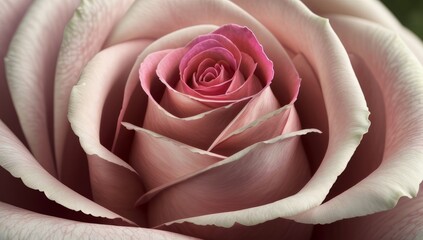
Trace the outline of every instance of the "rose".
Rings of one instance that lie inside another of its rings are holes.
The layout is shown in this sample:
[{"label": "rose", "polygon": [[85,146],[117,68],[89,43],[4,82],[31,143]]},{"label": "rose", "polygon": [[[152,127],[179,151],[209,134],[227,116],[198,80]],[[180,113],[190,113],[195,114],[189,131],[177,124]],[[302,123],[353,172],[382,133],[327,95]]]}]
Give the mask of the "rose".
[{"label": "rose", "polygon": [[[29,3],[11,2],[2,7],[2,37],[2,56],[7,55],[4,46],[9,45],[6,61],[7,82],[18,118],[15,114],[2,76],[1,85],[1,117],[11,130],[2,123],[0,138],[1,165],[6,171],[2,172],[2,190],[14,189],[1,196],[2,201],[24,208],[20,209],[2,203],[2,216],[11,216],[0,225],[5,238],[27,233],[46,234],[50,230],[43,228],[34,229],[34,222],[48,220],[57,237],[66,230],[76,234],[82,228],[90,228],[100,234],[115,234],[120,237],[136,234],[158,237],[173,234],[144,228],[106,227],[81,222],[126,223],[107,220],[128,218],[140,224],[139,213],[143,211],[142,207],[134,208],[128,203],[139,197],[142,191],[138,176],[129,170],[130,166],[109,151],[113,140],[104,129],[114,128],[108,119],[116,119],[120,106],[114,109],[113,104],[122,94],[122,81],[111,81],[126,75],[138,53],[146,54],[165,48],[181,47],[196,36],[209,32],[210,28],[193,27],[165,36],[172,31],[199,23],[221,24],[234,23],[248,26],[254,32],[275,65],[275,79],[286,77],[276,65],[287,66],[274,44],[280,42],[289,52],[302,79],[301,91],[295,106],[299,113],[303,128],[314,127],[323,131],[321,135],[305,135],[303,142],[313,168],[313,176],[301,191],[279,202],[232,212],[195,217],[160,227],[160,229],[209,238],[238,237],[270,236],[280,234],[288,238],[310,237],[312,226],[300,223],[327,223],[346,218],[365,215],[393,207],[401,196],[412,196],[416,194],[421,178],[420,114],[422,66],[399,38],[403,39],[421,61],[423,56],[420,43],[407,32],[376,2],[349,5],[345,2],[327,0],[314,7],[312,0],[305,3],[316,13],[329,17],[331,26],[327,21],[312,14],[300,2],[236,2],[239,6],[224,1],[193,3],[188,1],[170,2],[137,2],[125,13],[131,2],[110,3],[99,8],[100,3],[84,1],[66,28],[63,44],[61,35],[78,2],[34,2],[14,35],[14,30]],[[413,210],[418,209],[421,198],[410,201],[404,201],[395,209],[387,212],[316,227],[312,237],[336,237],[337,229],[344,229],[368,238],[407,237],[411,234],[417,235],[421,225],[419,221],[414,225],[407,225]],[[89,200],[91,190],[87,187],[86,168],[79,144],[65,122],[68,109],[73,128],[88,156],[89,174],[94,198],[101,206]],[[367,127],[367,112],[362,92],[371,113],[372,125],[352,157],[353,152]],[[92,58],[84,70],[78,85],[69,106],[68,99],[72,86],[78,81],[80,70]],[[131,115],[134,111],[129,104],[123,121],[135,122],[139,114]],[[393,29],[400,37],[374,23],[344,15],[367,19]],[[123,100],[124,104],[134,102],[143,95],[133,94]],[[114,149],[118,156],[125,157],[124,143]],[[128,132],[122,130],[116,142],[126,142]],[[116,43],[139,37],[146,40],[120,45]],[[349,52],[361,89],[353,73],[345,49]],[[362,227],[377,222],[379,227],[368,230]],[[52,176],[56,177],[79,193],[72,191]],[[165,12],[158,14],[150,9],[159,9]],[[9,174],[21,179],[27,188]],[[66,218],[82,221],[78,223],[65,220]],[[117,45],[100,52],[103,47]],[[131,80],[125,88],[131,90]],[[28,145],[30,153],[20,141]],[[57,203],[48,202],[45,196]],[[36,212],[55,216],[47,217]],[[45,192],[41,194],[29,188]],[[158,39],[151,44],[149,39]],[[332,185],[342,171],[340,178]]]}]

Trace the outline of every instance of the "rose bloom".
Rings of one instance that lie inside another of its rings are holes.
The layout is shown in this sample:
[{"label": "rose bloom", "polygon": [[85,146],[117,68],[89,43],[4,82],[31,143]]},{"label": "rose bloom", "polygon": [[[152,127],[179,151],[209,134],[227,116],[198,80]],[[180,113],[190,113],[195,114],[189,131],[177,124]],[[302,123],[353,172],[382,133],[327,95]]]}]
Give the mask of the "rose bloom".
[{"label": "rose bloom", "polygon": [[259,1],[189,0],[136,1],[130,0],[52,0],[48,1],[4,0],[0,2],[1,51],[0,80],[0,239],[7,239],[310,239],[423,239],[423,195],[417,194],[423,175],[423,46],[418,38],[403,27],[380,2],[372,0],[303,0],[263,0]]}]

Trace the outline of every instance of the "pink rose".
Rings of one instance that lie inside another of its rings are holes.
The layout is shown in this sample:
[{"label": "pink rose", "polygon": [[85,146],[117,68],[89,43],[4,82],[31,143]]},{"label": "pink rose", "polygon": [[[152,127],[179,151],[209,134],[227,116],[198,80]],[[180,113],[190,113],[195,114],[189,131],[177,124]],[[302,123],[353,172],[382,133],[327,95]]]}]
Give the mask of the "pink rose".
[{"label": "pink rose", "polygon": [[0,3],[0,46],[2,58],[0,78],[0,187],[0,239],[108,238],[113,239],[358,239],[419,239],[423,225],[419,211],[423,203],[423,197],[417,194],[423,175],[423,46],[417,38],[402,26],[378,1],[362,0],[352,2],[333,0],[240,1],[192,0],[135,1],[129,0],[95,1],[59,0],[55,1],[6,0]]}]

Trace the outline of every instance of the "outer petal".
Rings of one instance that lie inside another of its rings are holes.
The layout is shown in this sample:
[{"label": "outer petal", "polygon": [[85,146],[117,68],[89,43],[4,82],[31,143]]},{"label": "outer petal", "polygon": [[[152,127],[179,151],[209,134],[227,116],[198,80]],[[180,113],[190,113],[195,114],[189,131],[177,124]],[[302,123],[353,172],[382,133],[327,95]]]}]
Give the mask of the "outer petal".
[{"label": "outer petal", "polygon": [[59,0],[50,2],[42,1],[37,1],[32,5],[25,16],[10,45],[7,57],[5,60],[6,66],[6,72],[11,95],[21,125],[30,148],[36,159],[38,159],[43,167],[48,170],[51,174],[56,175],[55,163],[52,154],[52,128],[49,127],[52,120],[52,103],[54,71],[59,47],[62,40],[64,28],[80,1],[76,0],[61,1]]},{"label": "outer petal", "polygon": [[173,233],[151,229],[93,224],[80,222],[48,216],[40,214],[19,208],[0,202],[0,239],[32,239],[36,240],[47,239],[123,239],[146,239],[165,240],[194,239],[194,238]]},{"label": "outer petal", "polygon": [[343,239],[347,240],[358,239],[367,239],[371,240],[376,239],[413,240],[423,239],[423,221],[422,217],[423,211],[423,189],[420,188],[418,197],[412,200],[404,198],[400,200],[397,206],[393,209],[388,211],[372,214],[368,216],[343,220],[327,225],[316,226],[312,239],[320,240],[321,239]]},{"label": "outer petal", "polygon": [[134,0],[91,1],[89,0],[83,0],[72,19],[67,26],[64,33],[63,40],[59,55],[56,72],[54,90],[54,145],[56,157],[58,173],[66,182],[77,173],[78,169],[77,165],[78,159],[74,157],[76,152],[80,152],[80,150],[74,146],[78,146],[77,139],[70,130],[68,121],[66,117],[71,89],[77,82],[83,68],[87,63],[101,48],[107,36],[115,24],[126,11]]},{"label": "outer petal", "polygon": [[381,1],[375,0],[340,1],[336,0],[324,0],[320,1],[306,0],[302,0],[311,10],[320,15],[335,14],[340,14],[358,17],[375,22],[395,31],[413,51],[423,65],[423,45],[420,39],[419,39],[412,33],[408,29],[404,28],[391,12],[383,5]]},{"label": "outer petal", "polygon": [[[420,184],[423,179],[423,80],[423,67],[397,35],[367,21],[346,17],[333,17],[331,19],[338,34],[348,50],[361,58],[367,65],[380,86],[384,102],[386,115],[385,146],[381,165],[367,177],[351,188],[322,205],[296,217],[298,221],[313,223],[328,223],[341,219],[365,215],[392,208],[402,196],[412,197],[416,195]],[[369,148],[376,144],[371,142]]]},{"label": "outer petal", "polygon": [[[134,169],[121,159],[112,153],[100,143],[100,126],[103,109],[108,107],[103,104],[117,82],[126,81],[128,73],[139,52],[150,42],[148,41],[137,41],[135,42],[129,42],[111,47],[102,51],[91,60],[85,68],[78,83],[73,89],[71,94],[69,110],[69,120],[73,130],[79,138],[82,147],[88,156],[90,171],[90,178],[93,190],[93,196],[95,201],[128,217],[136,220],[138,224],[142,218],[140,211],[133,208],[134,203],[143,190],[137,174]],[[115,129],[105,129],[113,133]]]},{"label": "outer petal", "polygon": [[28,0],[8,0],[0,2],[0,26],[2,26],[0,38],[0,119],[5,122],[19,138],[21,141],[26,142],[16,112],[14,108],[9,89],[7,84],[4,61],[10,42],[19,24],[27,9],[32,1]]},{"label": "outer petal", "polygon": [[10,172],[13,176],[21,179],[29,188],[43,192],[49,199],[74,211],[81,211],[86,214],[92,215],[97,217],[114,218],[123,218],[118,215],[106,209],[75,192],[61,183],[47,172],[34,158],[22,144],[4,124],[0,121],[0,166]]}]

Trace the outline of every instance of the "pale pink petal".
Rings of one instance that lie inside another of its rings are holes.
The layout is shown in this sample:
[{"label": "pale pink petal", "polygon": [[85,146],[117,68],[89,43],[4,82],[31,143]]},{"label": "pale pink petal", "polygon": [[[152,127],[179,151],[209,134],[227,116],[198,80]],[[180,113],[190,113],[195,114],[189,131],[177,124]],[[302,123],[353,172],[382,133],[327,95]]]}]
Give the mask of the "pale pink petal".
[{"label": "pale pink petal", "polygon": [[[219,141],[217,145],[212,148],[212,152],[228,156],[241,150],[255,143],[267,140],[278,136],[289,130],[285,128],[290,115],[291,111],[296,111],[292,109],[292,105],[287,105],[275,111],[269,113],[232,132]],[[296,131],[301,129],[295,129],[291,131]]]},{"label": "pale pink petal", "polygon": [[0,26],[2,26],[0,37],[0,118],[10,128],[21,141],[26,142],[24,135],[17,116],[16,111],[14,108],[9,89],[7,84],[4,61],[10,42],[19,24],[27,9],[32,1],[28,0],[9,0],[0,2]]},{"label": "pale pink petal", "polygon": [[[310,62],[320,80],[329,120],[329,140],[328,151],[320,167],[304,188],[296,194],[268,205],[226,213],[214,214],[184,219],[178,222],[190,222],[199,225],[213,224],[219,226],[230,227],[236,222],[246,225],[253,225],[277,218],[293,216],[320,204],[323,200],[339,174],[344,170],[355,149],[369,126],[368,113],[364,98],[346,53],[340,41],[330,26],[328,21],[313,14],[299,1],[243,1],[239,3],[242,7],[256,16],[282,42],[295,52],[301,51]],[[220,10],[219,15],[228,18],[232,16],[232,21],[246,13],[229,4],[220,2],[225,8],[214,5],[212,9]],[[249,26],[256,34],[266,50],[266,41],[260,38],[260,30]],[[191,11],[197,21],[208,14],[195,15]],[[269,54],[269,58],[275,63],[279,62]],[[191,2],[190,10],[196,10]],[[273,83],[278,82],[283,79],[276,79]],[[188,13],[183,16],[190,16]],[[275,69],[280,70],[275,65]]]},{"label": "pale pink petal", "polygon": [[53,117],[53,85],[55,65],[65,26],[71,17],[75,8],[79,5],[79,0],[74,0],[62,1],[61,0],[48,2],[38,1],[31,5],[23,19],[21,24],[17,30],[13,39],[10,44],[8,53],[5,59],[7,80],[14,105],[21,125],[30,149],[34,156],[47,171],[54,175],[57,175],[52,148],[52,139],[53,131],[51,124]]},{"label": "pale pink petal", "polygon": [[303,136],[302,139],[313,173],[317,170],[325,154],[327,148],[329,135],[328,124],[328,118],[321,87],[316,74],[304,56],[300,54],[292,59],[301,78],[301,87],[298,99],[295,104],[301,123],[302,128],[316,128],[323,132],[320,134],[308,134]]},{"label": "pale pink petal", "polygon": [[385,7],[381,1],[373,0],[342,1],[334,0],[324,0],[320,1],[308,0],[302,0],[311,10],[320,15],[339,14],[353,16],[375,22],[395,31],[405,42],[409,46],[423,65],[423,43],[415,34],[411,33],[408,29],[404,28],[391,12]]},{"label": "pale pink petal", "polygon": [[[245,105],[247,101],[242,101],[223,107],[215,109],[187,118],[180,118],[168,112],[162,106],[164,99],[160,105],[157,101],[156,98],[160,98],[165,86],[157,79],[156,70],[157,66],[162,59],[169,51],[164,51],[156,52],[147,56],[141,66],[139,75],[142,87],[148,96],[148,104],[144,120],[142,126],[147,129],[189,145],[203,149],[207,149],[220,132],[224,129]],[[198,108],[201,103],[175,92],[172,96],[180,98],[174,99],[172,103],[168,102],[174,109],[178,106],[184,107],[189,103],[191,107],[196,103]],[[173,92],[176,90],[171,90],[167,92]]]},{"label": "pale pink petal", "polygon": [[272,112],[281,107],[278,101],[275,97],[271,89],[268,87],[260,93],[252,98],[248,103],[232,120],[226,127],[218,136],[210,146],[208,150],[210,151],[219,144],[223,141],[227,139],[231,136],[238,131],[248,127],[249,125],[263,116]]},{"label": "pale pink petal", "polygon": [[127,129],[136,131],[134,140],[132,147],[130,160],[131,164],[139,174],[147,191],[160,186],[171,182],[181,177],[203,169],[225,158],[224,156],[220,156],[206,151],[189,146],[145,129],[126,123],[122,123]]},{"label": "pale pink petal", "polygon": [[199,219],[212,217],[204,214],[225,215],[232,215],[238,212],[247,212],[260,216],[260,208],[271,208],[278,200],[296,193],[306,184],[310,177],[309,167],[299,137],[310,132],[316,132],[316,130],[302,130],[282,135],[266,141],[257,143],[221,161],[201,170],[182,177],[172,182],[150,191],[139,200],[151,199],[148,204],[149,213],[149,225],[154,226],[171,221],[182,222],[195,220],[186,218],[202,215]]},{"label": "pale pink petal", "polygon": [[[12,175],[17,178],[20,178],[25,185],[29,188],[43,192],[47,198],[65,207],[75,211],[81,211],[88,215],[112,219],[119,218],[123,219],[122,217],[108,210],[77,193],[60,182],[56,179],[43,168],[25,147],[4,124],[0,121],[0,166],[8,171]],[[25,196],[20,197],[25,198]]]},{"label": "pale pink petal", "polygon": [[[383,158],[379,167],[360,182],[322,205],[296,217],[297,221],[319,223],[327,223],[342,219],[365,215],[389,209],[395,206],[400,197],[406,196],[411,197],[416,196],[420,184],[423,178],[423,129],[423,84],[421,80],[423,76],[423,67],[397,35],[371,22],[351,17],[332,17],[331,21],[346,48],[353,54],[363,60],[379,85],[385,109],[380,111],[385,112],[386,129],[378,130],[377,126],[374,132],[384,143]],[[372,147],[381,148],[383,145],[369,142],[365,149],[375,150],[375,156],[368,154],[360,160],[368,162],[365,157],[381,157],[381,151]],[[377,164],[378,159],[372,159],[371,164]],[[368,87],[368,84],[363,84],[363,87]],[[384,128],[383,122],[380,127]]]},{"label": "pale pink petal", "polygon": [[19,208],[0,202],[0,239],[31,239],[35,240],[48,239],[115,239],[129,240],[134,239],[176,240],[194,239],[194,238],[174,233],[152,229],[117,226],[79,222],[66,219],[49,216],[33,212]]},{"label": "pale pink petal", "polygon": [[268,56],[274,62],[275,76],[276,81],[272,81],[274,85],[281,85],[280,89],[285,89],[281,92],[275,93],[283,105],[291,102],[295,100],[298,94],[299,82],[298,74],[292,66],[292,63],[288,57],[286,52],[274,36],[265,27],[236,5],[228,1],[221,1],[207,0],[199,2],[188,0],[179,0],[177,3],[171,0],[159,1],[136,1],[128,11],[110,35],[108,39],[107,45],[109,45],[133,39],[141,38],[156,39],[173,31],[190,26],[207,23],[212,24],[221,25],[230,23],[245,26],[252,30],[263,47]]},{"label": "pale pink petal", "polygon": [[179,233],[185,233],[185,234],[203,239],[212,240],[255,240],[259,239],[274,240],[290,239],[295,240],[310,240],[313,230],[314,225],[297,223],[291,220],[279,218],[252,226],[246,226],[236,223],[231,228],[217,227],[213,225],[199,226],[201,225],[195,225],[191,223],[186,223],[167,225],[163,225],[157,228],[158,229],[166,230]]},{"label": "pale pink petal", "polygon": [[[73,147],[78,145],[77,140],[74,135],[70,130],[67,114],[69,99],[72,87],[76,84],[83,68],[87,63],[102,47],[107,36],[115,24],[132,4],[133,0],[119,0],[105,1],[98,0],[94,1],[83,1],[76,11],[66,28],[63,37],[63,41],[60,50],[56,70],[54,89],[54,146],[59,177],[66,182],[74,180],[63,177],[62,175],[71,172],[71,176],[78,173],[73,170],[75,165],[80,164],[69,152],[78,152],[82,151]],[[49,36],[44,29],[43,34]]]},{"label": "pale pink petal", "polygon": [[141,63],[148,54],[158,51],[166,49],[181,47],[185,46],[190,41],[197,36],[203,34],[208,33],[216,29],[216,26],[208,25],[201,25],[193,27],[186,28],[169,34],[155,41],[147,47],[137,59],[132,69],[125,86],[122,106],[117,123],[116,132],[113,147],[113,151],[117,153],[120,156],[128,155],[130,149],[130,145],[132,137],[128,131],[120,131],[122,121],[128,122],[141,125],[144,118],[144,114],[147,104],[148,98],[146,93],[144,93],[141,87],[139,75],[139,67]]},{"label": "pale pink petal", "polygon": [[[135,210],[133,204],[138,196],[142,194],[143,188],[135,171],[130,165],[112,153],[100,143],[100,129],[103,109],[108,109],[104,104],[112,89],[118,81],[126,81],[127,76],[137,55],[145,48],[149,41],[144,41],[140,40],[121,44],[106,49],[97,54],[87,65],[84,69],[79,82],[73,88],[71,93],[68,118],[71,124],[72,129],[79,138],[80,144],[88,156],[88,161],[90,173],[91,186],[93,190],[93,196],[95,201],[129,218],[136,220],[138,224],[142,216],[141,210]],[[108,130],[114,132],[115,129]]]},{"label": "pale pink petal", "polygon": [[422,216],[423,212],[423,190],[421,186],[418,195],[415,199],[410,199],[404,198],[400,199],[396,207],[388,211],[377,213],[362,217],[343,220],[330,224],[316,226],[311,239],[343,239],[347,240],[358,239],[421,239],[423,236],[423,220]]}]

